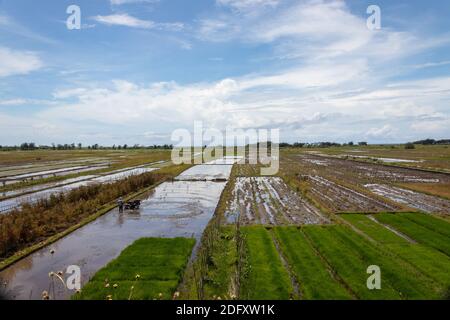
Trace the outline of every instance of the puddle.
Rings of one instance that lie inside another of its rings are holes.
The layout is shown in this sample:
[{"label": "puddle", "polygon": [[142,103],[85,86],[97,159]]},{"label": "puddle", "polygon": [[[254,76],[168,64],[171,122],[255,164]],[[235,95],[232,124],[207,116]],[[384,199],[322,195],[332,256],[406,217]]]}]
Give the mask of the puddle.
[{"label": "puddle", "polygon": [[363,156],[353,155],[341,154],[343,155],[339,155],[339,157],[347,157],[354,158],[367,159],[378,160],[387,163],[419,163],[425,161],[423,160],[413,160],[409,159],[389,158],[379,157]]},{"label": "puddle", "polygon": [[400,188],[386,185],[374,184],[368,184],[364,186],[376,194],[385,197],[394,201],[398,203],[404,204],[410,207],[429,213],[443,213],[450,214],[450,201],[436,197],[405,189]]}]

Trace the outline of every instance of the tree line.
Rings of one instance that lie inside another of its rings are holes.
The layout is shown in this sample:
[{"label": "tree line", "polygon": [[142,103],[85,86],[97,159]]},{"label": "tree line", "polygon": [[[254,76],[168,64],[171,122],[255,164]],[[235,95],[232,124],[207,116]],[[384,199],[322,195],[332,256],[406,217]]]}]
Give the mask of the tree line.
[{"label": "tree line", "polygon": [[103,146],[98,144],[83,146],[82,143],[58,144],[53,143],[50,145],[38,145],[33,142],[24,142],[19,145],[15,145],[9,146],[0,145],[0,150],[5,151],[22,150],[20,151],[41,150],[79,150],[83,149],[94,150],[104,150],[109,149],[116,150],[139,149],[166,149],[168,150],[173,149],[173,145],[166,144],[160,145],[155,144],[146,146],[137,144],[131,145],[126,144],[122,145]]}]

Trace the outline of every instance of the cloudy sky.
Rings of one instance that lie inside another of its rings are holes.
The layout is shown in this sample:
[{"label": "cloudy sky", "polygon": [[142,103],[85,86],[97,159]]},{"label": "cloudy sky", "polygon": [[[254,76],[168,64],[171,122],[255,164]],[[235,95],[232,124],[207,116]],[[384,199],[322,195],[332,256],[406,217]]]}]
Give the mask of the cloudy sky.
[{"label": "cloudy sky", "polygon": [[[33,141],[40,144],[81,142],[85,144],[148,144],[169,142],[172,131],[178,128],[192,129],[194,120],[202,120],[206,127],[221,129],[231,125],[237,128],[280,128],[282,141],[362,141],[390,143],[426,138],[450,138],[450,2],[446,0],[370,0],[197,0],[193,1],[179,0],[0,0],[0,145]],[[66,9],[71,3],[81,7],[81,30],[68,30]],[[368,30],[366,9],[371,3],[381,7],[381,30]]]}]

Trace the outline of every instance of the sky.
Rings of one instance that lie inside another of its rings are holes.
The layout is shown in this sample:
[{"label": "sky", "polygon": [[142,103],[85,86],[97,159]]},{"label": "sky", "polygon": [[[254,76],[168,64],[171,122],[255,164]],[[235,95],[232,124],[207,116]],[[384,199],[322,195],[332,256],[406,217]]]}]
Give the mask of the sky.
[{"label": "sky", "polygon": [[[202,121],[204,127],[222,130],[231,126],[238,129],[280,129],[280,140],[288,142],[349,141],[367,141],[371,143],[397,143],[427,138],[450,139],[450,0],[386,0],[197,0],[193,1],[179,0],[0,0],[0,145],[12,145],[28,141],[40,144],[62,143],[137,144],[146,145],[170,143],[172,131],[182,128],[192,130],[195,121]],[[69,5],[78,5],[81,13],[81,29],[68,30],[66,21],[70,15],[66,11]],[[381,29],[374,30],[367,27],[368,5],[378,5],[381,11]]]}]

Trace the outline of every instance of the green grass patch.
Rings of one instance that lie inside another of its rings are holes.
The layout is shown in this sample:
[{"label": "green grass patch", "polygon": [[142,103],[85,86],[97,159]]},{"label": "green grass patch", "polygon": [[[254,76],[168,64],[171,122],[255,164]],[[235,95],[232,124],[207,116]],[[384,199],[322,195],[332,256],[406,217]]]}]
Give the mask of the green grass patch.
[{"label": "green grass patch", "polygon": [[442,219],[431,216],[431,215],[419,213],[399,213],[398,215],[406,218],[416,223],[433,231],[441,234],[449,238],[450,238],[450,223]]},{"label": "green grass patch", "polygon": [[[450,284],[450,258],[444,254],[434,249],[421,244],[416,244],[410,243],[401,237],[392,232],[382,225],[369,219],[366,215],[340,215],[346,220],[353,224],[357,228],[362,231],[401,258],[417,268],[424,274],[433,279],[441,285],[441,290],[445,290]],[[409,215],[418,215],[414,213]],[[399,214],[403,216],[405,214]]]},{"label": "green grass patch", "polygon": [[[358,298],[363,299],[399,299],[401,298],[398,292],[392,288],[390,284],[382,281],[382,290],[368,290],[366,283],[368,275],[366,272],[368,266],[374,264],[379,265],[379,261],[373,259],[370,261],[361,256],[359,250],[342,242],[335,232],[335,228],[343,228],[340,226],[323,226],[319,227],[313,226],[300,229],[311,241],[316,248],[329,263],[340,278],[348,285]],[[347,232],[352,232],[351,230],[346,228]]]},{"label": "green grass patch", "polygon": [[247,273],[243,278],[241,285],[240,299],[246,299],[256,300],[263,299],[276,299],[285,300],[293,298],[293,289],[289,275],[283,265],[271,236],[269,232],[263,226],[252,226],[248,227],[241,227],[241,230],[245,237],[245,242],[247,250],[247,258],[248,262]]},{"label": "green grass patch", "polygon": [[[407,217],[396,214],[378,214],[374,216],[378,221],[391,226],[404,234],[420,243],[425,245],[436,249],[450,256],[450,238],[440,233],[434,231],[426,227],[421,225]],[[432,223],[429,223],[430,228]],[[443,221],[442,223],[447,223]],[[439,223],[434,224],[438,225]],[[421,223],[423,223],[424,219]]]},{"label": "green grass patch", "polygon": [[353,225],[358,229],[362,231],[374,240],[380,243],[385,244],[393,243],[400,244],[407,244],[408,241],[376,222],[370,219],[364,214],[343,214],[339,216]]},{"label": "green grass patch", "polygon": [[327,267],[308,242],[304,234],[298,231],[296,227],[276,227],[274,231],[284,255],[296,277],[299,283],[302,295],[301,299],[317,299],[321,300],[342,299],[352,299],[351,295],[338,281],[334,279]]},{"label": "green grass patch", "polygon": [[[441,287],[430,278],[421,273],[418,269],[379,246],[373,244],[347,227],[343,226],[328,226],[326,227],[306,227],[302,229],[325,258],[332,266],[339,276],[343,279],[359,298],[364,299],[431,299],[439,297]],[[370,265],[376,265],[380,267],[382,276],[382,290],[369,290],[366,285],[366,281],[369,275],[365,272]]]},{"label": "green grass patch", "polygon": [[73,299],[90,300],[104,300],[109,297],[114,300],[128,300],[171,299],[177,287],[190,256],[196,239],[184,238],[143,238],[136,241],[122,252],[119,257],[110,262],[107,266],[98,271],[94,276],[82,289],[80,293],[74,295]]}]

